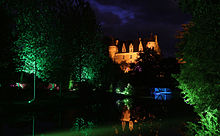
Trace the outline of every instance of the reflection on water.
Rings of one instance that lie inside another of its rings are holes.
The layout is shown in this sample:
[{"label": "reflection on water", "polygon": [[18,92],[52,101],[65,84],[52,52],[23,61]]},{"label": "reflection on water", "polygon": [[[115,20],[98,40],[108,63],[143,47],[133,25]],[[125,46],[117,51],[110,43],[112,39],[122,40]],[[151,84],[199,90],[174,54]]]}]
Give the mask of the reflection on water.
[{"label": "reflection on water", "polygon": [[133,129],[133,121],[131,121],[130,114],[131,116],[130,111],[126,105],[123,107],[121,122],[122,120],[122,131],[126,130],[125,129],[126,124],[128,123],[129,125],[129,130],[132,131]]},{"label": "reflection on water", "polygon": [[143,105],[134,104],[133,100],[130,98],[124,98],[126,99],[119,100],[116,102],[118,105],[118,107],[122,109],[121,112],[122,113],[121,118],[121,129],[119,126],[118,128],[114,127],[115,131],[115,135],[134,135],[141,136],[146,135],[144,134],[158,136],[159,132],[160,125],[160,121],[156,121],[156,116],[154,113],[145,111],[147,107],[146,107],[142,104]]},{"label": "reflection on water", "polygon": [[89,131],[93,129],[94,127],[95,129],[94,123],[91,121],[87,121],[82,118],[76,118],[73,123],[73,128],[72,126],[71,131],[77,131],[81,134],[87,136],[89,135]]},{"label": "reflection on water", "polygon": [[167,88],[152,88],[151,90],[153,91],[151,92],[155,99],[156,100],[166,100],[164,101],[169,100],[172,98],[172,94],[171,89]]},{"label": "reflection on water", "polygon": [[166,115],[167,109],[166,105],[160,103],[154,104],[155,102],[148,103],[150,102],[143,100],[142,101],[130,98],[124,98],[126,99],[121,99],[114,102],[115,106],[107,106],[103,104],[92,104],[84,106],[77,108],[73,107],[63,110],[45,111],[19,112],[12,112],[6,116],[1,113],[0,119],[1,121],[0,125],[1,129],[0,135],[4,136],[17,135],[15,136],[32,135],[36,135],[53,136],[55,135],[60,136],[64,135],[93,136],[134,136],[158,136],[161,131],[162,122]]},{"label": "reflection on water", "polygon": [[32,135],[35,136],[35,118],[34,113],[32,116],[33,120],[32,131]]},{"label": "reflection on water", "polygon": [[131,98],[124,98],[126,99],[118,100],[117,99],[116,103],[121,110],[125,104],[129,110],[132,106],[133,102]]}]

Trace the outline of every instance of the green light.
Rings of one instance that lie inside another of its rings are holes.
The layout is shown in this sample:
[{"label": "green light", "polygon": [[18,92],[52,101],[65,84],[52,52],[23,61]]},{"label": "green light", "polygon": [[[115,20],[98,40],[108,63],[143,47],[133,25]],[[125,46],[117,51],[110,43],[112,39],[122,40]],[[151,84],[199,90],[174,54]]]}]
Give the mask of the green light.
[{"label": "green light", "polygon": [[127,85],[127,87],[125,87],[124,91],[122,91],[118,88],[116,89],[116,93],[119,94],[128,95],[132,95],[133,91],[133,89],[131,85],[130,84],[129,82]]},{"label": "green light", "polygon": [[[219,30],[215,29],[220,27],[218,23],[220,16],[218,7],[220,6],[220,2],[206,1],[198,1],[196,2],[192,0],[180,0],[180,4],[183,9],[191,14],[192,21],[184,25],[183,31],[184,29],[183,37],[178,44],[178,58],[182,58],[186,63],[180,65],[180,73],[174,77],[179,83],[179,87],[182,91],[185,102],[193,106],[195,112],[200,116],[200,120],[195,123],[189,123],[188,131],[189,130],[189,134],[193,135],[204,136],[220,135],[219,126],[219,122],[220,116],[219,107],[220,103],[219,98],[219,89],[220,91],[219,82],[220,73],[219,64],[219,38],[216,37],[219,35]],[[218,18],[217,20],[214,18]]]},{"label": "green light", "polygon": [[73,80],[70,80],[69,83],[69,87],[67,88],[72,89],[73,85]]},{"label": "green light", "polygon": [[94,123],[90,121],[86,121],[82,118],[76,118],[74,122],[73,121],[73,126],[71,130],[72,131],[76,131],[80,132],[83,136],[89,136],[89,131],[93,129],[94,127]]},{"label": "green light", "polygon": [[81,82],[86,81],[93,80],[93,79],[95,76],[94,72],[92,68],[84,67],[83,67],[80,75],[80,72],[79,68],[76,68],[76,72],[75,70],[73,74],[76,78],[76,82]]},{"label": "green light", "polygon": [[17,41],[14,42],[16,46],[14,50],[18,57],[14,59],[17,63],[17,71],[32,74],[36,74],[37,77],[40,78],[45,81],[49,76],[48,73],[50,65],[49,54],[49,45],[47,37],[48,37],[48,28],[47,24],[47,20],[43,14],[36,13],[37,10],[29,9],[31,8],[27,8],[20,11],[16,20],[16,28],[18,32],[18,37]]},{"label": "green light", "polygon": [[127,98],[125,99],[123,99],[124,104],[129,108],[127,109],[130,109],[132,105],[132,103],[131,99]]}]

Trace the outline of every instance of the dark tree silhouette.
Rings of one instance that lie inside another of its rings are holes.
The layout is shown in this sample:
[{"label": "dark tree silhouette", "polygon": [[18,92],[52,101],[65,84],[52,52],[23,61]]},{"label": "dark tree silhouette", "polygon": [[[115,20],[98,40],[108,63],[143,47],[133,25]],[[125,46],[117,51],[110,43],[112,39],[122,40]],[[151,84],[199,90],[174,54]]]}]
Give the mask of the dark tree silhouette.
[{"label": "dark tree silhouette", "polygon": [[156,80],[158,74],[159,76],[160,72],[160,62],[161,56],[157,54],[154,50],[155,49],[146,48],[143,53],[139,53],[140,57],[137,60],[138,62],[134,68],[135,72],[136,71],[138,78],[139,78],[144,82],[150,84]]},{"label": "dark tree silhouette", "polygon": [[1,43],[0,46],[1,50],[0,57],[0,72],[1,70],[0,77],[0,82],[1,86],[8,86],[9,81],[13,79],[13,75],[15,71],[15,69],[14,71],[15,66],[12,61],[14,55],[11,49],[12,49],[13,43],[13,38],[12,34],[13,28],[13,23],[12,16],[5,6],[1,2],[0,4],[0,17],[1,21],[0,30],[1,30],[0,35],[0,39]]},{"label": "dark tree silhouette", "polygon": [[99,25],[97,25],[95,15],[90,6],[88,2],[84,2],[83,0],[66,0],[62,1],[60,0],[57,4],[57,14],[60,21],[61,27],[61,42],[62,44],[60,57],[64,64],[68,76],[65,77],[69,79],[65,81],[73,80],[74,82],[91,81],[96,81],[100,76],[100,69],[105,65],[103,65],[107,59],[107,55],[105,54],[107,47],[101,42],[102,38],[102,34],[101,34]]}]

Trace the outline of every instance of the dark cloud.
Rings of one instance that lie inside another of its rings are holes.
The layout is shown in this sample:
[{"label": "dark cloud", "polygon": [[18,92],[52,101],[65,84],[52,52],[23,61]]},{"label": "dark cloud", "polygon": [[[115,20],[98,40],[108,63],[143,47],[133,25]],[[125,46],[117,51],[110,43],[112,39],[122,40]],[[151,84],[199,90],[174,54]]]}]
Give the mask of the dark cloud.
[{"label": "dark cloud", "polygon": [[164,53],[174,56],[175,47],[174,49],[175,43],[175,37],[176,31],[181,29],[181,24],[186,23],[190,20],[189,16],[182,13],[181,9],[179,9],[176,0],[88,0],[95,11],[97,16],[98,21],[102,24],[103,31],[106,35],[110,35],[118,38],[122,40],[129,40],[136,39],[139,32],[141,32],[145,34],[153,32],[158,34],[159,45]]}]

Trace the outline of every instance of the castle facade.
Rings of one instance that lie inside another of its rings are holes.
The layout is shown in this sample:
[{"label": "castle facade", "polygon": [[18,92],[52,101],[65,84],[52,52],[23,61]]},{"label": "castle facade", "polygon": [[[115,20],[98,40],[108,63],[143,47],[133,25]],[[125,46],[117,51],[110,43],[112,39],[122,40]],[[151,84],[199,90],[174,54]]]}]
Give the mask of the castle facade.
[{"label": "castle facade", "polygon": [[115,40],[115,41],[111,43],[113,44],[109,46],[109,56],[113,61],[114,62],[118,64],[122,64],[124,62],[128,64],[135,63],[137,63],[137,61],[136,61],[139,57],[139,53],[142,52],[144,52],[144,48],[154,48],[155,51],[159,54],[160,54],[160,49],[158,45],[157,36],[158,35],[154,35],[153,37],[152,35],[150,39],[144,39],[140,38],[137,40],[121,42],[118,41],[120,40]]}]

